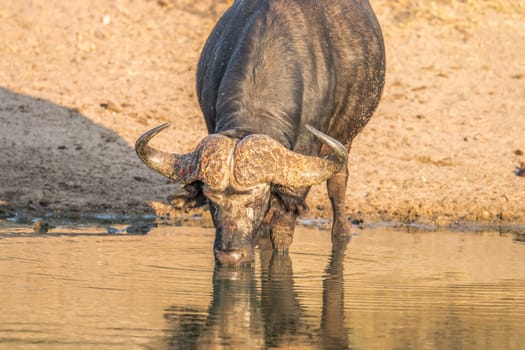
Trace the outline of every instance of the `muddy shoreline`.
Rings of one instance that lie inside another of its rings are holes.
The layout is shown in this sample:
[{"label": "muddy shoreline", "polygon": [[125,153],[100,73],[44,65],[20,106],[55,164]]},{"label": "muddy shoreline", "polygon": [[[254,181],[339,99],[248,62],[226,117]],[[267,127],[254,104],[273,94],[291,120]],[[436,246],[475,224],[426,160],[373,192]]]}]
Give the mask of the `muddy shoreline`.
[{"label": "muddy shoreline", "polygon": [[[124,227],[147,226],[148,231],[142,232],[135,232],[135,234],[145,234],[152,228],[157,226],[180,227],[198,227],[206,229],[213,228],[213,223],[207,209],[188,213],[180,213],[176,216],[157,216],[153,214],[120,214],[108,212],[72,213],[53,214],[49,213],[39,215],[28,211],[0,215],[0,228],[18,227],[26,231],[39,234],[35,227],[35,223],[39,222],[52,228],[93,226],[97,227],[108,227],[119,225]],[[492,232],[507,233],[517,235],[521,242],[525,241],[525,224],[486,223],[459,221],[452,223],[439,225],[435,223],[419,221],[401,221],[394,219],[381,219],[377,217],[349,216],[348,220],[352,226],[352,235],[357,234],[364,229],[388,228],[410,232],[452,232],[469,233]],[[323,217],[311,218],[305,216],[298,219],[297,224],[300,227],[313,228],[328,234],[331,229],[331,219]]]},{"label": "muddy shoreline", "polygon": [[[0,217],[71,217],[98,214],[179,218],[188,215],[170,207],[166,198],[178,187],[145,167],[135,155],[132,145],[142,132],[165,121],[174,125],[153,141],[156,147],[179,153],[190,151],[207,132],[195,96],[195,67],[201,48],[218,16],[227,6],[226,1],[92,1],[88,3],[76,0],[68,2],[35,0],[30,2],[3,2],[0,11],[4,44],[0,49]],[[349,161],[350,178],[347,193],[347,214],[351,221],[368,223],[387,222],[444,227],[457,224],[504,227],[525,224],[525,177],[517,175],[525,159],[525,63],[525,8],[512,1],[494,1],[484,5],[451,0],[433,1],[433,7],[420,0],[378,1],[371,1],[382,25],[387,51],[387,80],[382,100],[372,120],[354,142]],[[324,184],[313,188],[307,200],[310,211],[303,219],[330,219],[331,212]],[[209,215],[204,212],[195,212],[190,215]]]}]

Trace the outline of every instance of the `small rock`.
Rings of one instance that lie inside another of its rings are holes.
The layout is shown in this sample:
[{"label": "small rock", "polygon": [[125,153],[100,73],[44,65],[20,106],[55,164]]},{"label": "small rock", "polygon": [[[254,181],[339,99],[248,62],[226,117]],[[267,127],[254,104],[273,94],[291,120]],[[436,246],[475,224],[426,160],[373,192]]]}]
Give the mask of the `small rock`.
[{"label": "small rock", "polygon": [[148,223],[146,224],[133,224],[127,227],[126,231],[128,234],[145,235],[155,227],[157,227],[157,223]]},{"label": "small rock", "polygon": [[105,15],[104,17],[103,15],[102,22],[105,25],[109,25],[111,22],[111,16],[109,15]]},{"label": "small rock", "polygon": [[112,101],[106,101],[101,103],[100,102],[100,107],[101,107],[108,110],[112,112],[118,113],[122,112],[122,108],[116,103]]},{"label": "small rock", "polygon": [[33,225],[32,227],[34,232],[40,234],[45,234],[47,233],[49,229],[54,228],[48,222],[42,221],[36,221]]},{"label": "small rock", "polygon": [[521,162],[521,163],[516,169],[515,173],[516,175],[521,177],[525,177],[525,162]]},{"label": "small rock", "polygon": [[107,227],[106,230],[108,234],[116,234],[124,232],[122,231],[124,230],[120,230],[116,228],[111,227]]}]

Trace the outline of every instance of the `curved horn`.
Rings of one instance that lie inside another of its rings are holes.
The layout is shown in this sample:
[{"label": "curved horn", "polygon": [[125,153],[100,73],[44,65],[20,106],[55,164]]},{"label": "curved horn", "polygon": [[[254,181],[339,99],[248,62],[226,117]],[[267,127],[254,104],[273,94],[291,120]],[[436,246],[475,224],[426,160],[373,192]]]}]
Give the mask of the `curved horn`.
[{"label": "curved horn", "polygon": [[348,151],[345,146],[335,139],[327,135],[307,124],[304,126],[315,136],[323,143],[327,145],[333,152],[334,161],[340,165],[339,171],[342,167],[347,165],[348,159]]},{"label": "curved horn", "polygon": [[172,154],[158,150],[148,145],[149,141],[160,132],[168,127],[171,123],[167,122],[143,133],[137,140],[135,144],[135,149],[138,156],[147,166],[163,175],[180,183],[187,184],[197,180],[198,166],[198,160],[196,160],[193,152],[181,155],[176,154]]},{"label": "curved horn", "polygon": [[219,189],[228,187],[230,172],[230,166],[234,145],[234,141],[228,137],[217,134],[209,135],[202,140],[193,152],[181,155],[164,152],[156,149],[148,145],[148,142],[161,131],[168,127],[171,123],[165,123],[146,132],[139,137],[136,142],[135,147],[136,152],[140,159],[150,168],[180,183],[187,184],[200,180],[206,182],[210,187]]},{"label": "curved horn", "polygon": [[333,152],[331,156],[324,158],[303,155],[290,150],[268,136],[264,135],[251,135],[239,141],[234,154],[234,175],[235,181],[239,187],[248,187],[262,182],[278,184],[291,187],[305,187],[317,184],[330,178],[346,166],[348,158],[348,151],[340,142],[306,124],[307,129],[322,142],[328,146]]}]

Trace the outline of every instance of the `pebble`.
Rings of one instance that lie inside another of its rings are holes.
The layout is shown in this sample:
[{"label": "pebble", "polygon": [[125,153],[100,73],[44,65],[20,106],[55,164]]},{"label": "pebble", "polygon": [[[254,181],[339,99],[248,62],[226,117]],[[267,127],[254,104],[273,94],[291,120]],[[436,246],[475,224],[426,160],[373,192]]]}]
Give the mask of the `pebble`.
[{"label": "pebble", "polygon": [[43,221],[36,221],[33,225],[32,227],[34,232],[40,234],[46,234],[50,228],[54,228],[47,222]]}]

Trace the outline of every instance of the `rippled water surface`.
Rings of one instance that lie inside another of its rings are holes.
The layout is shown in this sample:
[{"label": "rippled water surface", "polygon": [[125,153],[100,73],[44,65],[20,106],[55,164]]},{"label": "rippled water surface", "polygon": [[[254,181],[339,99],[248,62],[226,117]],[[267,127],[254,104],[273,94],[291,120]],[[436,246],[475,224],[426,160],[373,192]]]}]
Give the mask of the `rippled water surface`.
[{"label": "rippled water surface", "polygon": [[525,342],[525,245],[521,234],[487,232],[479,233],[425,232],[412,233],[384,228],[358,230],[346,247],[332,249],[328,232],[298,227],[290,254],[280,255],[258,250],[255,267],[238,269],[215,268],[212,255],[213,231],[209,229],[165,226],[155,228],[145,235],[131,234],[123,230],[98,226],[59,226],[44,234],[33,234],[31,228],[4,222],[0,226],[0,349],[212,349],[216,348],[255,349],[261,348],[406,349],[523,349]]}]

